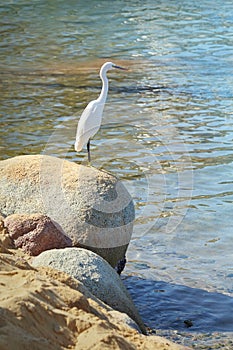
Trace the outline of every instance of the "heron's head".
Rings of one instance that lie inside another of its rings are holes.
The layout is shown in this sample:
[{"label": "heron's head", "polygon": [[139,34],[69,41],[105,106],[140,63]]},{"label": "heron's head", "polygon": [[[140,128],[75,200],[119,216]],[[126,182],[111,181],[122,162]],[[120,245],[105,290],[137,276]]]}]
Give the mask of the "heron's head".
[{"label": "heron's head", "polygon": [[100,71],[100,75],[102,72],[102,74],[107,72],[108,70],[112,69],[116,69],[127,70],[127,69],[120,66],[113,64],[115,63],[109,62],[107,62],[103,64]]}]

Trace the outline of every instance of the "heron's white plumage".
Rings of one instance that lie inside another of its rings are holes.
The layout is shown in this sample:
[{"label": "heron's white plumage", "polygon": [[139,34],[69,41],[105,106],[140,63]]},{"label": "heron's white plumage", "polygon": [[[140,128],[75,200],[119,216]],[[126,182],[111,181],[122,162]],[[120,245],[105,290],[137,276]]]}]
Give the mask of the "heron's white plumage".
[{"label": "heron's white plumage", "polygon": [[101,123],[104,104],[100,104],[99,105],[98,100],[95,100],[90,102],[84,110],[79,121],[77,129],[76,139],[75,146],[75,150],[78,152],[82,150],[83,146],[85,146],[90,139],[91,138],[97,133],[100,127]]},{"label": "heron's white plumage", "polygon": [[[83,146],[87,145],[90,140],[98,131],[101,125],[103,111],[107,96],[108,92],[108,80],[106,74],[109,69],[115,68],[124,69],[124,68],[115,65],[111,62],[107,62],[100,68],[100,77],[102,81],[102,87],[101,92],[99,96],[96,100],[92,101],[87,105],[82,114],[79,121],[77,129],[75,145],[75,150],[78,152],[82,150]],[[88,150],[88,157],[90,161],[89,148]]]}]

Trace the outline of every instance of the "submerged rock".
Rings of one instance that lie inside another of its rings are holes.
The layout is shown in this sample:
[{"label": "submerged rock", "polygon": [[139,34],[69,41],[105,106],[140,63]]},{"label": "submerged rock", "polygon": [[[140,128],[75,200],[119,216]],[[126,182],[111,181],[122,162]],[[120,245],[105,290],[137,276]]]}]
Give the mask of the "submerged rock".
[{"label": "submerged rock", "polygon": [[61,228],[47,216],[39,214],[13,214],[4,219],[4,225],[7,229],[10,236],[13,240],[16,248],[21,248],[30,255],[34,256],[38,255],[43,251],[55,248],[64,248],[72,245],[71,238],[67,237]]},{"label": "submerged rock", "polygon": [[42,155],[17,156],[0,162],[0,214],[7,216],[13,214],[28,214],[41,213],[48,216],[60,225],[67,236],[71,238],[74,246],[80,246],[94,251],[103,257],[115,268],[119,260],[123,259],[132,234],[134,215],[134,206],[130,195],[122,183],[115,177],[103,171],[98,170],[92,167],[88,167],[54,157]]},{"label": "submerged rock", "polygon": [[79,248],[66,248],[64,249],[60,249],[45,251],[33,259],[32,264],[34,266],[48,266],[62,271],[67,273],[84,284],[92,294],[114,309],[127,314],[138,324],[141,330],[145,333],[145,327],[135,307],[133,302],[124,285],[116,272],[106,261],[96,254],[85,249]]}]

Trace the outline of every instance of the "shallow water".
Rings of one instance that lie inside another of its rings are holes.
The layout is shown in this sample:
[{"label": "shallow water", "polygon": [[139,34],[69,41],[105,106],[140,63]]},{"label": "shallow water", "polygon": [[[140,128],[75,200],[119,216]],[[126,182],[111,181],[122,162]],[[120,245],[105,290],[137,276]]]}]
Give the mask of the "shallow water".
[{"label": "shallow water", "polygon": [[86,152],[75,154],[73,144],[79,115],[87,103],[98,95],[100,87],[98,72],[100,65],[108,59],[131,68],[128,72],[110,72],[110,89],[101,129],[92,142],[92,166],[103,168],[117,175],[125,183],[135,202],[136,216],[134,231],[127,255],[128,261],[123,277],[147,325],[172,339],[198,349],[233,349],[233,272],[232,253],[233,149],[232,145],[233,133],[233,41],[232,37],[233,17],[233,6],[231,1],[167,1],[125,2],[117,0],[113,2],[101,1],[40,1],[14,0],[0,5],[0,24],[1,124],[0,154],[2,159],[22,154],[46,153],[79,162],[87,162]]}]

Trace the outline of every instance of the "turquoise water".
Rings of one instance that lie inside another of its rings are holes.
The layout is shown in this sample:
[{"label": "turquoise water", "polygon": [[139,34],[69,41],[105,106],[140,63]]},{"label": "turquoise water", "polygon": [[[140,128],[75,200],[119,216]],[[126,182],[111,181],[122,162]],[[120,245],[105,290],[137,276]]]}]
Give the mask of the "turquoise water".
[{"label": "turquoise water", "polygon": [[2,159],[22,154],[46,153],[85,163],[87,159],[86,152],[74,153],[73,146],[78,118],[86,104],[98,95],[100,88],[98,72],[102,63],[109,60],[128,67],[129,72],[109,72],[110,88],[101,129],[92,142],[92,166],[103,168],[117,175],[124,182],[135,201],[136,217],[134,231],[127,255],[128,262],[123,278],[133,297],[146,324],[160,334],[197,349],[232,349],[233,327],[233,264],[232,260],[233,242],[232,236],[233,168],[233,5],[231,1],[135,1],[13,1],[0,3],[0,38],[1,125],[0,154]]}]

